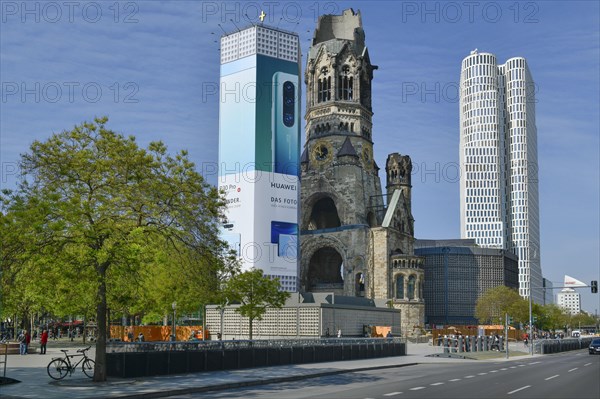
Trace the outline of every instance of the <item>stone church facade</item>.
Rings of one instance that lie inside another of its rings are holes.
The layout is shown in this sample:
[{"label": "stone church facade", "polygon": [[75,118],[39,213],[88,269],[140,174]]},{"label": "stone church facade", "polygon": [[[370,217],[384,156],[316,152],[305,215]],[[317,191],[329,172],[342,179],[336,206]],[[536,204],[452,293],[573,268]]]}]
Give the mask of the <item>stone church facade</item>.
[{"label": "stone church facade", "polygon": [[424,281],[423,258],[414,255],[414,221],[411,211],[411,175],[412,167],[410,157],[396,153],[389,154],[385,166],[386,181],[385,194],[382,190],[378,166],[373,158],[374,132],[372,121],[371,83],[377,66],[372,64],[366,47],[360,12],[348,9],[341,15],[324,15],[319,20],[308,56],[305,75],[306,91],[306,140],[301,158],[300,289],[306,292],[332,292],[336,294],[386,300],[389,306],[401,310],[402,335],[411,335],[417,326],[424,326],[424,308],[423,291]]}]

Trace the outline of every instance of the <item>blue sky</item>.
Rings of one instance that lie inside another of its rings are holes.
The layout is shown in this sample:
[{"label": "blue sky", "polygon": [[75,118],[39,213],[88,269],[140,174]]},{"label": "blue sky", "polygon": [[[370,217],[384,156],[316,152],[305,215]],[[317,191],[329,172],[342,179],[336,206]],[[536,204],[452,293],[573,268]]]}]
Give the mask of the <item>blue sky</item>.
[{"label": "blue sky", "polygon": [[[411,155],[415,169],[413,177],[413,210],[417,238],[459,238],[459,187],[456,171],[459,141],[458,86],[461,60],[473,49],[496,54],[500,63],[514,56],[526,57],[536,83],[541,233],[541,262],[544,276],[560,286],[566,273],[587,283],[600,275],[600,200],[599,196],[600,168],[600,11],[597,1],[501,1],[453,2],[420,1],[318,2],[253,2],[139,1],[53,2],[0,1],[0,146],[2,187],[14,186],[16,161],[34,139],[42,139],[96,116],[109,115],[111,129],[136,136],[141,144],[160,139],[173,151],[185,148],[212,184],[217,182],[213,171],[217,161],[218,131],[218,95],[212,92],[219,79],[219,39],[223,28],[228,32],[256,21],[259,9],[268,13],[264,23],[299,32],[305,55],[319,14],[340,12],[347,8],[360,9],[372,62],[379,66],[373,82],[374,144],[376,162],[382,166],[389,151]],[[583,309],[592,313],[600,309],[600,296],[583,289]]]}]

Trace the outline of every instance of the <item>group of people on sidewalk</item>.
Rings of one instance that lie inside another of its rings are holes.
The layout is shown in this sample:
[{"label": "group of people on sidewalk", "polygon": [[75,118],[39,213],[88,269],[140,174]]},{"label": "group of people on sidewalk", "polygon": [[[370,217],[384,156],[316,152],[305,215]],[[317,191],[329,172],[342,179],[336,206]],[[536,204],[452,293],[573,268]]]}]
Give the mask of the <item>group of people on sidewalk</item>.
[{"label": "group of people on sidewalk", "polygon": [[[19,335],[17,339],[20,345],[19,344],[20,355],[27,355],[31,341],[31,335],[27,330],[23,330]],[[48,331],[44,329],[40,336],[40,354],[42,355],[46,354],[46,350],[48,339]]]},{"label": "group of people on sidewalk", "polygon": [[[132,330],[129,330],[127,334],[127,339],[128,337],[129,342],[134,342],[134,335]],[[143,333],[140,331],[137,337],[137,342],[143,342],[145,341],[145,337]]]}]

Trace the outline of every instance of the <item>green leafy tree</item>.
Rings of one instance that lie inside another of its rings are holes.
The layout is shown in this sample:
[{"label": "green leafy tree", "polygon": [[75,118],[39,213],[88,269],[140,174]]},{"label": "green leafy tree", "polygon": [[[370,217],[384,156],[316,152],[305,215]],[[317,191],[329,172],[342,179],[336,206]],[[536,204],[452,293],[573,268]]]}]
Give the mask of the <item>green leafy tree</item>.
[{"label": "green leafy tree", "polygon": [[280,291],[280,284],[279,279],[271,279],[263,275],[262,270],[257,269],[234,275],[225,284],[225,289],[223,294],[229,301],[229,303],[238,303],[241,305],[235,310],[243,316],[249,318],[249,338],[252,339],[253,325],[254,320],[261,320],[268,307],[280,308],[284,305],[285,301],[290,295],[288,292]]},{"label": "green leafy tree", "polygon": [[[5,318],[9,317],[15,319],[15,331],[18,326],[17,320],[22,320],[22,327],[31,331],[30,318],[33,314],[44,311],[44,299],[47,294],[53,292],[51,282],[44,280],[39,282],[39,278],[45,267],[45,258],[38,254],[33,257],[26,254],[35,248],[26,233],[34,224],[38,215],[33,211],[20,211],[8,213],[7,208],[10,203],[7,199],[11,191],[3,190],[0,196],[0,243],[1,247],[0,270],[0,281],[2,289],[0,297],[0,317]],[[23,201],[19,198],[15,198],[16,207],[23,209]],[[39,248],[40,253],[44,248]]]},{"label": "green leafy tree", "polygon": [[[174,297],[177,298],[177,314],[194,313],[203,308],[205,304],[219,302],[223,279],[238,270],[238,262],[237,257],[228,254],[220,259],[201,259],[197,253],[183,248],[168,251],[164,249],[154,251],[153,258],[149,263],[153,267],[147,267],[139,273],[138,280],[142,288],[139,296],[132,301],[133,306],[128,309],[129,313],[143,314],[143,322],[157,322],[173,312],[171,306]],[[204,263],[205,265],[199,274],[197,265]],[[211,265],[210,262],[218,262]]]},{"label": "green leafy tree", "polygon": [[[524,325],[529,325],[529,301],[527,298],[519,297],[510,306],[508,310],[508,314],[512,317],[514,322],[518,323],[522,323]],[[533,317],[537,319],[536,325],[540,327],[543,319],[543,313],[542,306],[536,303],[532,303],[531,312]]]},{"label": "green leafy tree", "polygon": [[[15,231],[7,233],[10,253],[5,256],[10,260],[6,278],[14,279],[25,276],[24,270],[28,267],[35,269],[27,274],[33,284],[43,280],[45,270],[36,268],[43,262],[56,287],[55,301],[66,295],[73,298],[55,306],[56,310],[73,310],[73,299],[81,298],[85,307],[93,306],[98,328],[94,381],[104,381],[106,377],[107,308],[124,309],[132,298],[138,277],[150,266],[145,252],[161,250],[167,254],[183,253],[190,259],[186,267],[195,268],[196,273],[218,274],[225,246],[218,238],[218,223],[223,217],[224,201],[216,189],[206,183],[184,151],[174,156],[168,156],[166,146],[160,142],[150,143],[147,149],[140,148],[133,137],[125,137],[106,128],[107,118],[96,118],[93,123],[84,123],[68,131],[52,135],[46,142],[34,141],[28,153],[22,155],[21,168],[24,178],[16,191],[3,193],[3,213]],[[168,268],[173,275],[179,270],[173,258],[162,258],[161,267]],[[20,248],[18,257],[12,253]],[[91,296],[84,295],[87,289]]]},{"label": "green leafy tree", "polygon": [[579,329],[581,325],[583,327],[594,326],[596,325],[596,321],[595,317],[583,311],[579,313],[574,315],[569,315],[568,319],[568,323],[571,329]]},{"label": "green leafy tree", "polygon": [[495,324],[503,320],[506,313],[510,313],[511,307],[522,300],[516,289],[509,288],[505,286],[499,286],[487,290],[476,302],[475,315],[480,323]]},{"label": "green leafy tree", "polygon": [[567,311],[555,304],[549,304],[542,307],[542,322],[540,326],[541,328],[554,331],[561,328],[565,327],[568,323],[569,316]]}]

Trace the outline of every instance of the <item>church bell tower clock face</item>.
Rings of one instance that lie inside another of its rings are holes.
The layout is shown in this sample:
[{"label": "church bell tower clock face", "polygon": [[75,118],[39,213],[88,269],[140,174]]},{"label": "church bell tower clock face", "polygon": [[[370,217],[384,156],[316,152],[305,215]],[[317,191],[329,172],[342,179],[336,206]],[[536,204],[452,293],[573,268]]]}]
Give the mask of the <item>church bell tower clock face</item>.
[{"label": "church bell tower clock face", "polygon": [[330,143],[323,141],[319,141],[315,143],[311,153],[312,160],[319,164],[323,164],[331,161],[333,154],[333,150]]}]

